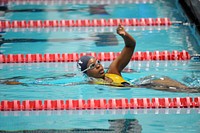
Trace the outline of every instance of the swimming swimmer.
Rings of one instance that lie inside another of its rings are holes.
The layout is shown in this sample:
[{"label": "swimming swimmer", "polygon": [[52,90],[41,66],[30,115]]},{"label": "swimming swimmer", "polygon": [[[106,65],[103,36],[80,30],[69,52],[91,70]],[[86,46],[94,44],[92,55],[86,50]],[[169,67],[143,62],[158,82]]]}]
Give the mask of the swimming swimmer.
[{"label": "swimming swimmer", "polygon": [[[104,84],[108,84],[116,86],[126,86],[130,84],[124,80],[121,75],[121,72],[126,66],[129,62],[135,49],[136,43],[135,39],[127,32],[125,30],[120,24],[117,29],[117,34],[118,34],[124,39],[125,45],[125,46],[121,52],[121,53],[111,64],[105,74],[104,69],[99,60],[98,61],[95,57],[89,56],[82,56],[78,62],[77,64],[78,68],[80,68],[82,72],[91,78],[91,77],[97,82],[100,84],[101,81],[103,85]],[[96,80],[97,79],[99,80]]]},{"label": "swimming swimmer", "polygon": [[[162,77],[150,76],[143,78],[136,80],[138,81],[130,82],[126,81],[122,76],[121,73],[129,62],[133,54],[136,44],[136,42],[134,38],[127,32],[125,30],[120,24],[117,29],[117,33],[122,37],[125,43],[125,46],[121,52],[121,54],[111,63],[106,72],[104,72],[104,69],[99,60],[98,61],[95,57],[89,56],[82,56],[79,60],[77,64],[78,68],[86,75],[90,78],[89,83],[90,83],[115,86],[120,87],[140,88],[142,87],[165,91],[180,92],[200,92],[200,89],[187,87],[187,86],[179,82],[168,77]],[[24,83],[19,82],[15,79],[9,79],[3,80],[3,78],[0,82],[0,83],[10,85],[29,85]],[[65,84],[62,86],[67,86],[83,84],[81,83],[72,83],[70,84]],[[33,84],[42,85],[51,85],[53,84],[48,84],[42,83],[42,84],[33,82],[35,83]]]},{"label": "swimming swimmer", "polygon": [[81,72],[88,76],[90,80],[90,83],[98,84],[111,85],[111,86],[124,87],[130,86],[135,87],[146,87],[158,90],[172,91],[177,92],[197,92],[200,90],[194,89],[190,89],[185,85],[168,77],[164,77],[158,78],[146,77],[142,79],[147,79],[149,78],[148,82],[143,82],[146,80],[140,80],[144,83],[136,84],[132,84],[123,79],[122,75],[121,74],[122,71],[126,66],[129,63],[134,51],[136,44],[136,42],[134,38],[127,32],[125,30],[120,24],[117,29],[117,34],[121,36],[125,42],[125,46],[121,52],[121,53],[110,65],[107,71],[105,73],[103,67],[98,59],[94,57],[85,55],[81,57],[77,63],[77,67],[81,70]]}]

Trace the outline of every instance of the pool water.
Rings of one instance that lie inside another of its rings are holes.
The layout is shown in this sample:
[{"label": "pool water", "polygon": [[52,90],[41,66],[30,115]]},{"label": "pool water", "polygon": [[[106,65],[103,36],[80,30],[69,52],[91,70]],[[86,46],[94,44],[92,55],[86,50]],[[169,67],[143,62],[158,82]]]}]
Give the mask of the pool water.
[{"label": "pool water", "polygon": [[[1,126],[3,123],[4,129],[11,130],[7,128],[12,126],[12,130],[16,130],[25,129],[33,130],[39,132],[51,131],[58,132],[66,132],[71,130],[71,132],[103,132],[135,132],[180,132],[180,131],[187,132],[193,132],[197,133],[200,130],[198,125],[200,120],[196,117],[199,116],[199,109],[165,109],[155,110],[144,109],[140,110],[92,110],[84,111],[76,110],[78,111],[73,110],[69,111],[34,111],[28,112],[30,111],[20,112],[1,112],[1,121],[13,120],[12,121],[4,123],[1,122]],[[53,128],[55,130],[50,130]]]},{"label": "pool water", "polygon": [[[9,43],[4,43],[1,48],[1,52],[5,54],[16,54],[20,53],[25,54],[29,53],[33,54],[38,52],[43,54],[46,53],[71,53],[78,52],[76,53],[87,52],[119,52],[124,47],[124,43],[121,37],[115,34],[116,27],[103,28],[103,32],[99,27],[95,30],[90,28],[88,29],[84,28],[80,28],[80,30],[74,28],[69,28],[63,31],[60,29],[56,29],[55,31],[51,31],[47,32],[44,28],[40,31],[29,31],[25,30],[24,32],[15,31],[11,30],[7,31],[4,36],[5,42],[7,41]],[[161,27],[160,30],[154,27],[150,31],[148,26],[144,31],[141,26],[135,29],[132,27],[126,27],[130,34],[134,36],[137,41],[137,46],[135,51],[155,51],[157,50],[162,51],[166,50],[170,51],[175,50],[180,50],[178,51],[186,50],[192,54],[199,53],[199,47],[195,40],[192,36],[189,36],[189,32],[187,27],[183,26],[172,26],[168,27]],[[157,39],[155,42],[155,38]],[[23,49],[20,48],[23,47]]]},{"label": "pool water", "polygon": [[[93,132],[97,131],[112,132],[150,132],[154,133],[165,132],[186,132],[190,133],[199,132],[200,114],[199,109],[179,109],[140,109],[128,110],[87,110],[83,111],[79,110],[63,111],[25,111],[21,112],[13,111],[0,111],[0,130],[5,130],[9,131],[18,130],[44,130],[72,131]],[[116,89],[115,87],[98,85],[84,84],[70,85],[70,83],[82,83],[85,79],[76,66],[75,62],[61,63],[18,63],[0,64],[0,79],[13,79],[27,84],[24,85],[8,85],[0,84],[0,100],[44,100],[49,99],[53,100],[62,99],[98,99],[103,98],[107,99],[116,98],[133,98],[176,97],[198,97],[200,93],[178,93],[154,90],[147,88],[136,88]],[[7,54],[63,53],[100,52],[119,52],[124,46],[124,41],[115,33],[116,27],[106,27],[80,28],[72,27],[70,28],[38,29],[5,29],[3,34],[4,42],[1,46],[0,53]],[[185,21],[186,18],[180,15],[181,13],[176,6],[175,1],[171,0],[168,1],[158,0],[151,3],[114,4],[100,7],[96,5],[96,9],[104,10],[100,13],[96,11],[93,4],[81,4],[77,5],[73,4],[59,5],[11,5],[7,6],[10,11],[6,11],[5,19],[12,20],[51,20],[74,19],[127,18],[148,18],[167,17],[174,21]],[[177,50],[181,51],[185,50],[192,54],[200,53],[200,46],[198,43],[197,37],[193,36],[192,32],[188,26],[180,25],[173,25],[169,27],[125,27],[130,34],[133,35],[137,42],[136,51],[161,51],[166,50],[170,51]],[[129,81],[133,81],[143,77],[151,75],[162,76],[168,76],[192,87],[200,87],[200,63],[189,61],[132,61],[127,65],[127,69],[132,70],[131,72],[123,71],[122,76]],[[111,62],[107,61],[102,63],[106,69]],[[26,8],[26,12],[21,10]]]}]

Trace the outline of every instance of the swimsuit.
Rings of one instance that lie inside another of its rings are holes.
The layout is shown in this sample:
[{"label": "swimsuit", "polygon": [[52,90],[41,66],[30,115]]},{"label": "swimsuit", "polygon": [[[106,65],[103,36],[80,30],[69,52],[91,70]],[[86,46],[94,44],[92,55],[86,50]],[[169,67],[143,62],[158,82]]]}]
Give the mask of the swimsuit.
[{"label": "swimsuit", "polygon": [[112,81],[110,84],[109,82],[104,80],[105,79],[99,79],[101,78],[97,79],[93,79],[93,82],[96,84],[105,85],[109,85],[113,86],[120,87],[130,86],[130,83],[129,83],[120,76],[116,74],[114,74],[106,73],[105,76],[106,77],[110,78]]}]

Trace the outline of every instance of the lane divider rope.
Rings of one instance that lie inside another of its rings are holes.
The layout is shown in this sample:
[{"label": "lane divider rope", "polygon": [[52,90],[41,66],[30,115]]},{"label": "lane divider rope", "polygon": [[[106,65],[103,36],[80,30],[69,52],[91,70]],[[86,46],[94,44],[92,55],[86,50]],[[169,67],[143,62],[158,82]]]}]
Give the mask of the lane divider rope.
[{"label": "lane divider rope", "polygon": [[127,19],[129,18],[121,19],[105,19],[101,18],[103,19],[98,19],[88,20],[90,19],[82,20],[41,20],[19,20],[7,21],[9,20],[1,21],[0,22],[0,28],[41,28],[60,27],[98,27],[113,26],[117,26],[120,24],[122,24],[124,26],[170,26],[172,23],[169,18],[144,18],[136,19],[138,18],[133,18]]},{"label": "lane divider rope", "polygon": [[55,5],[72,4],[123,4],[130,3],[128,4],[133,3],[152,3],[155,1],[153,0],[1,0],[0,3],[0,5],[9,5],[13,4],[20,5],[24,5],[28,4],[32,5],[37,4],[37,5],[41,4],[50,5]]},{"label": "lane divider rope", "polygon": [[[75,53],[65,53],[61,54],[55,53],[53,54],[47,53],[43,55],[41,54],[25,54],[27,55],[21,54],[7,54],[9,55],[0,54],[0,63],[21,63],[48,62],[74,62],[78,61],[80,57],[84,55],[88,55],[92,56],[97,57],[98,60],[103,61],[111,61],[115,59],[120,53],[121,52],[114,53],[116,52],[101,52],[99,53],[91,52],[89,53],[79,53],[81,54]],[[146,51],[144,52],[138,51],[134,53],[131,59],[133,61],[138,61],[157,60],[190,60],[190,54],[186,51],[185,50],[181,51],[173,50],[172,52],[166,51],[153,51],[155,52]]]},{"label": "lane divider rope", "polygon": [[189,97],[179,98],[181,97],[177,97],[175,98],[151,98],[153,99],[147,98],[133,98],[129,99],[125,98],[117,99],[107,99],[109,100],[103,99],[91,99],[87,100],[79,99],[75,100],[71,99],[67,100],[43,100],[45,101],[39,100],[23,100],[25,101],[15,100],[11,101],[5,100],[1,101],[0,110],[3,111],[25,111],[30,110],[28,111],[37,110],[80,110],[101,109],[141,109],[145,108],[149,109],[158,108],[200,108],[200,97],[195,97],[193,98]]}]

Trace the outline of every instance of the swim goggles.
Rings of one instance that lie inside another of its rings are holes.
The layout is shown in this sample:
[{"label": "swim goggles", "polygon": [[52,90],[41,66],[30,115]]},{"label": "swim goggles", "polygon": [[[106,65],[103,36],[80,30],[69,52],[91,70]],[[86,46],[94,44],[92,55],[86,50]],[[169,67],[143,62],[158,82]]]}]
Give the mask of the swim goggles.
[{"label": "swim goggles", "polygon": [[94,69],[96,65],[100,65],[101,64],[99,60],[96,60],[96,62],[89,65],[90,66],[81,72],[85,72],[89,70]]}]

